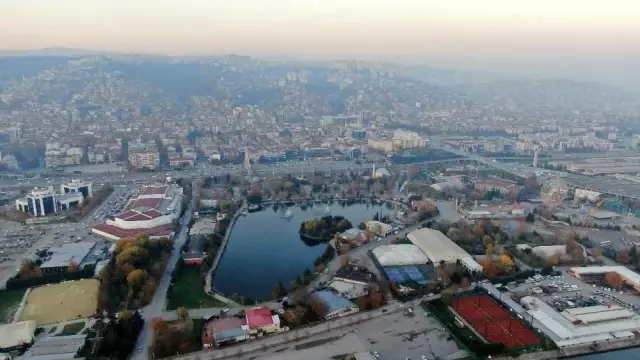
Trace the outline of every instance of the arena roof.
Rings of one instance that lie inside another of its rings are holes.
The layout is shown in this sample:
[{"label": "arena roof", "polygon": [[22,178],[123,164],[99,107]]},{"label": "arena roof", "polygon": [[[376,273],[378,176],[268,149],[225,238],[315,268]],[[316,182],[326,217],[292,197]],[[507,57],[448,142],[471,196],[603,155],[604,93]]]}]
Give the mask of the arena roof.
[{"label": "arena roof", "polygon": [[93,227],[94,230],[108,234],[119,238],[130,237],[134,237],[140,235],[148,235],[151,237],[169,237],[172,232],[174,227],[172,223],[166,224],[161,226],[150,228],[124,229],[116,226],[102,223],[104,224],[98,224]]},{"label": "arena roof", "polygon": [[11,349],[22,345],[23,344],[30,344],[34,339],[34,332],[37,326],[36,321],[32,320],[24,321],[12,323],[10,324],[0,325],[0,349]]},{"label": "arena roof", "polygon": [[81,242],[75,243],[64,244],[59,247],[52,247],[47,251],[53,253],[49,259],[42,263],[41,268],[45,269],[50,268],[66,267],[72,262],[78,265],[87,257],[96,244],[96,242]]},{"label": "arena roof", "polygon": [[148,195],[161,195],[165,194],[168,188],[167,186],[145,186],[141,192],[140,194],[141,196]]},{"label": "arena roof", "polygon": [[411,244],[396,244],[394,245],[386,245],[380,246],[372,250],[372,253],[381,266],[415,265],[416,264],[426,264],[429,260],[425,254],[416,246]]},{"label": "arena roof", "polygon": [[440,231],[426,228],[422,228],[409,233],[406,237],[415,245],[435,264],[444,261],[448,263],[453,262],[463,257],[469,257],[471,256]]},{"label": "arena roof", "polygon": [[72,335],[70,336],[64,336],[46,337],[37,341],[25,354],[22,358],[24,360],[61,360],[74,359],[78,351],[84,345],[85,341],[86,335]]}]

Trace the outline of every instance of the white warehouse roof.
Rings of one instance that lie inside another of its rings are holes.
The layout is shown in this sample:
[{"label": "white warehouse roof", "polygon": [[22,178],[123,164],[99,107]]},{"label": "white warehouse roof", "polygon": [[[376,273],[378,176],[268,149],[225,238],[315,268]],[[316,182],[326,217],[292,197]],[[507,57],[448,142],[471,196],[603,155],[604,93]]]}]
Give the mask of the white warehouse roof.
[{"label": "white warehouse roof", "polygon": [[414,231],[408,234],[407,238],[423,252],[435,265],[442,261],[449,263],[455,262],[459,259],[465,263],[468,267],[481,270],[482,268],[471,256],[440,231],[426,228],[422,228]]},{"label": "white warehouse roof", "polygon": [[0,349],[8,349],[26,344],[32,343],[36,326],[36,320],[29,320],[27,321],[17,322],[0,326]]},{"label": "white warehouse roof", "polygon": [[371,251],[381,266],[391,266],[406,265],[425,264],[428,262],[428,258],[417,246],[409,244],[398,244],[394,245],[387,245],[379,246]]}]

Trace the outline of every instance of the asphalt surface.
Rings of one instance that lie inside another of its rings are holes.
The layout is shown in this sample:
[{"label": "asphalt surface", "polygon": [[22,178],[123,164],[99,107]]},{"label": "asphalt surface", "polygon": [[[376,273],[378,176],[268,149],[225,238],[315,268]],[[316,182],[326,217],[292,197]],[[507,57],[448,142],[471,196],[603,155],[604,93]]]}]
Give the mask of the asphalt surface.
[{"label": "asphalt surface", "polygon": [[153,337],[150,324],[152,319],[156,317],[162,317],[166,314],[164,310],[165,306],[167,290],[171,281],[171,274],[177,262],[180,258],[180,249],[187,240],[188,232],[188,225],[192,217],[195,207],[195,200],[197,197],[197,187],[194,180],[192,180],[192,198],[185,213],[180,221],[181,229],[173,241],[175,246],[171,254],[165,273],[159,282],[154,295],[150,303],[142,309],[142,314],[145,319],[145,324],[136,344],[136,349],[131,358],[137,360],[148,360],[148,348],[151,344]]}]

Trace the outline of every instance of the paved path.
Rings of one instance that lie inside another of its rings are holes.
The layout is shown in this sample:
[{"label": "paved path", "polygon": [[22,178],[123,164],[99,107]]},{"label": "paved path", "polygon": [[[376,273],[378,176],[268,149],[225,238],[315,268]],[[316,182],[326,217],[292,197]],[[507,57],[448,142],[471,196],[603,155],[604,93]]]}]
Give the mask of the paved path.
[{"label": "paved path", "polygon": [[150,303],[142,309],[142,314],[145,319],[144,327],[139,336],[137,341],[136,348],[141,349],[140,353],[136,350],[131,358],[137,360],[148,360],[148,356],[147,351],[152,341],[152,333],[150,325],[151,320],[155,317],[163,317],[165,312],[166,293],[171,281],[171,274],[177,262],[180,258],[180,249],[185,244],[188,234],[188,225],[192,217],[195,207],[195,203],[197,188],[195,180],[192,180],[192,197],[187,209],[180,221],[181,228],[174,239],[174,249],[168,262],[165,273],[159,282],[155,293]]},{"label": "paved path", "polygon": [[[205,293],[209,294],[213,294],[214,292],[212,288],[212,277],[213,273],[217,267],[227,245],[230,235],[235,224],[237,220],[242,213],[245,209],[247,205],[245,200],[241,208],[237,210],[230,222],[227,228],[223,239],[220,247],[217,252],[213,262],[205,278]],[[224,299],[229,300],[225,303],[233,303],[230,299]],[[238,305],[234,303],[234,305]]]}]

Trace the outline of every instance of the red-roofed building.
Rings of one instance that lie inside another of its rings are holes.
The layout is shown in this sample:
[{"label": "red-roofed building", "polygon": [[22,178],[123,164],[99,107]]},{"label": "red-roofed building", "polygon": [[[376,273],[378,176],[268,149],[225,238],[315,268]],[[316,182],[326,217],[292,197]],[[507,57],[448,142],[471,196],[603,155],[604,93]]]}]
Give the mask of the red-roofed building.
[{"label": "red-roofed building", "polygon": [[270,309],[266,307],[261,307],[257,308],[253,308],[245,310],[246,318],[246,322],[252,334],[259,332],[270,333],[281,331],[280,322],[278,315],[273,315]]},{"label": "red-roofed building", "polygon": [[113,225],[105,224],[101,224],[95,225],[92,229],[92,233],[115,241],[127,237],[134,237],[142,235],[147,235],[151,238],[172,238],[174,230],[174,225],[172,224],[167,224],[153,228],[123,229]]},{"label": "red-roofed building", "polygon": [[164,185],[160,186],[146,186],[142,188],[138,197],[129,201],[123,212],[115,216],[111,219],[106,220],[105,224],[98,225],[93,228],[92,232],[98,235],[114,240],[124,237],[134,236],[142,234],[147,234],[151,237],[171,237],[173,229],[173,223],[180,215],[183,192],[182,188],[176,185],[167,186]]}]

